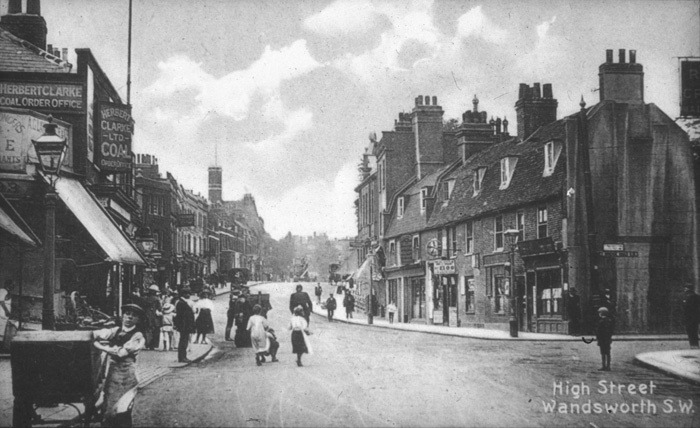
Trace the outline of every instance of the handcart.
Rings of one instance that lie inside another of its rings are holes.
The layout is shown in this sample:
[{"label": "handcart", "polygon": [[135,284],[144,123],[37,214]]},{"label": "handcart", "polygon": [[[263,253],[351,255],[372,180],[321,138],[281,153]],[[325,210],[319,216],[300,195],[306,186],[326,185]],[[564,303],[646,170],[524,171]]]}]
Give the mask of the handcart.
[{"label": "handcart", "polygon": [[[66,404],[76,409],[79,417],[64,421],[53,420],[44,423],[56,424],[60,423],[73,424],[77,421],[87,427],[97,416],[96,404],[102,391],[106,360],[102,352],[93,347],[92,331],[60,331],[42,330],[40,331],[21,331],[14,337],[11,347],[11,363],[14,400],[13,415],[13,426],[22,427],[42,424],[43,421],[35,419],[36,409],[44,407],[54,407],[59,404]],[[84,405],[82,413],[76,402]]]}]

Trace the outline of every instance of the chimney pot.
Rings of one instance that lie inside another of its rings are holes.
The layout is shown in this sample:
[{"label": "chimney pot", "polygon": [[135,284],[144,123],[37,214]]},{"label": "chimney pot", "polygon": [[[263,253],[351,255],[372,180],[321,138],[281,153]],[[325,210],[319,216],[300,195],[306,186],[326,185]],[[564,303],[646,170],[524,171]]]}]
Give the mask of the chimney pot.
[{"label": "chimney pot", "polygon": [[528,85],[524,83],[521,83],[519,86],[519,99],[523,99],[526,98],[528,89]]},{"label": "chimney pot", "polygon": [[611,49],[607,49],[606,52],[606,63],[613,63],[613,50]]},{"label": "chimney pot", "polygon": [[424,97],[424,101],[425,105],[430,105],[430,97],[429,95],[425,95]]},{"label": "chimney pot", "polygon": [[626,49],[619,49],[619,63],[621,63],[621,64],[626,62],[625,55],[626,57],[625,50]]},{"label": "chimney pot", "polygon": [[543,98],[548,99],[554,98],[553,97],[552,87],[551,83],[549,83],[543,85]]},{"label": "chimney pot", "polygon": [[433,96],[432,98],[432,102],[434,106],[437,106],[438,104],[437,100],[437,96]]},{"label": "chimney pot", "polygon": [[53,54],[53,45],[51,44],[47,44],[46,51],[51,54]]},{"label": "chimney pot", "polygon": [[61,58],[60,49],[58,48],[54,48],[54,56],[55,56],[60,59]]},{"label": "chimney pot", "polygon": [[539,99],[540,97],[541,99],[540,83],[534,83],[533,86],[533,98]]},{"label": "chimney pot", "polygon": [[22,4],[22,0],[10,0],[8,6],[8,14],[18,14],[22,13],[22,8],[21,10]]},{"label": "chimney pot", "polygon": [[68,60],[68,48],[63,48],[62,51],[62,59],[67,62]]},{"label": "chimney pot", "polygon": [[416,106],[419,106],[423,104],[423,97],[419,95],[415,100],[416,102]]},{"label": "chimney pot", "polygon": [[629,62],[632,63],[636,63],[636,50],[630,50],[629,53]]},{"label": "chimney pot", "polygon": [[40,0],[27,0],[27,14],[40,15],[41,15],[40,8]]}]

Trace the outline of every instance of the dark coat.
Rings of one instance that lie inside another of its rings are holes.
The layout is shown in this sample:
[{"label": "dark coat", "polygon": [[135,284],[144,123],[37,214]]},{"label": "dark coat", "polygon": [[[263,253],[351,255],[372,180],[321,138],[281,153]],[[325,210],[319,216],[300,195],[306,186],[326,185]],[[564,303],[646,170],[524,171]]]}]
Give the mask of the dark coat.
[{"label": "dark coat", "polygon": [[294,313],[294,308],[297,306],[301,306],[303,309],[306,315],[310,314],[312,310],[312,302],[307,292],[301,291],[300,292],[296,292],[291,295],[290,300],[289,308],[291,313]]},{"label": "dark coat", "polygon": [[613,328],[614,324],[612,319],[608,317],[600,319],[598,323],[596,334],[598,346],[603,346],[608,345],[612,343]]},{"label": "dark coat", "polygon": [[335,310],[337,306],[337,303],[335,298],[331,296],[331,297],[328,298],[326,302],[326,309],[333,310]]},{"label": "dark coat", "polygon": [[343,301],[343,304],[346,309],[347,312],[351,312],[354,311],[355,301],[355,297],[350,294],[346,294]]},{"label": "dark coat", "polygon": [[190,334],[194,333],[196,329],[195,322],[194,313],[192,309],[188,303],[187,303],[183,298],[179,298],[176,304],[176,315],[174,319],[174,326],[176,330],[182,334]]}]

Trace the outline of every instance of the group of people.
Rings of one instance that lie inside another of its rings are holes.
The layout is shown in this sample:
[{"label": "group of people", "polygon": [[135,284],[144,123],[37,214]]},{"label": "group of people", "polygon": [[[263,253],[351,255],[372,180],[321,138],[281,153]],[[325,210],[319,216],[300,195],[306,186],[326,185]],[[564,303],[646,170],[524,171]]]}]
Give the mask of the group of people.
[{"label": "group of people", "polygon": [[[346,319],[352,319],[355,308],[355,298],[349,289],[345,289],[345,293],[342,301],[346,314]],[[331,291],[328,298],[323,303],[327,312],[328,320],[332,321],[334,317],[335,311],[337,308],[337,301],[335,298],[333,291]],[[317,298],[317,303],[322,306],[321,298],[323,293],[324,292],[319,282],[315,288],[315,294]],[[291,302],[290,304],[290,310],[291,308]]]}]

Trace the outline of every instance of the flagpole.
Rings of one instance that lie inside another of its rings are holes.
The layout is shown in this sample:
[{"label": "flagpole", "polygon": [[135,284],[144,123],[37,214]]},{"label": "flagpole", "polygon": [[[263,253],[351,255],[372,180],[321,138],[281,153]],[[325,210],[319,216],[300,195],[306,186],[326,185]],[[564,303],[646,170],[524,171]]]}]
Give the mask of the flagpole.
[{"label": "flagpole", "polygon": [[128,32],[128,60],[127,83],[127,105],[130,105],[131,76],[131,55],[132,33],[132,0],[129,0],[129,9]]}]

